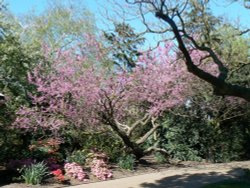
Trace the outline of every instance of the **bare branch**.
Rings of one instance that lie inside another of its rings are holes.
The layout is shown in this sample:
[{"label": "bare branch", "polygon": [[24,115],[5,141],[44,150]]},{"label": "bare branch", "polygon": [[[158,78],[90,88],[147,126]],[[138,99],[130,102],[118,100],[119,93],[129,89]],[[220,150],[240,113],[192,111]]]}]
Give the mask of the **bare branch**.
[{"label": "bare branch", "polygon": [[171,27],[178,43],[180,49],[184,56],[186,61],[185,61],[188,71],[192,73],[200,78],[214,86],[214,94],[219,95],[225,95],[234,96],[238,97],[243,98],[248,101],[250,101],[250,88],[242,87],[243,86],[229,84],[225,82],[225,79],[227,75],[227,70],[219,59],[213,51],[213,50],[207,47],[199,46],[193,38],[188,35],[185,36],[190,39],[192,41],[196,48],[202,51],[206,51],[210,54],[214,61],[218,66],[220,70],[220,75],[218,78],[203,70],[198,68],[194,63],[179,32],[178,28],[176,24],[169,16],[164,14],[161,12],[156,12],[155,16],[163,20],[168,23]]},{"label": "bare branch", "polygon": [[126,125],[119,122],[115,119],[115,121],[114,119],[115,123],[119,129],[121,129],[125,131],[126,133],[130,128],[130,127]]},{"label": "bare branch", "polygon": [[145,142],[148,138],[150,136],[161,126],[158,124],[156,125],[155,125],[143,136],[137,141],[136,140],[136,144],[141,144]]},{"label": "bare branch", "polygon": [[142,125],[142,126],[147,124],[149,121],[151,117],[147,112],[142,119],[138,120],[134,123],[132,125],[127,133],[128,136],[132,136],[131,135],[133,131],[138,125]]}]

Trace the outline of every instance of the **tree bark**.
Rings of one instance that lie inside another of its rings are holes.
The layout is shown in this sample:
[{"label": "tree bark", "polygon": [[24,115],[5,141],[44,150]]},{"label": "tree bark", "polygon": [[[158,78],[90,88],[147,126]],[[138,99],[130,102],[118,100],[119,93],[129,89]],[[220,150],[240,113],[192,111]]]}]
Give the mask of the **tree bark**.
[{"label": "tree bark", "polygon": [[211,74],[200,69],[195,65],[185,45],[181,35],[177,26],[173,19],[170,18],[167,14],[163,14],[163,13],[159,11],[160,12],[156,12],[155,16],[161,19],[170,25],[178,43],[178,46],[180,50],[183,54],[185,58],[185,61],[188,71],[196,76],[212,85],[214,89],[214,93],[215,95],[224,96],[231,96],[238,97],[244,99],[249,102],[250,102],[250,88],[245,87],[228,83],[223,79],[221,79],[212,75]]}]

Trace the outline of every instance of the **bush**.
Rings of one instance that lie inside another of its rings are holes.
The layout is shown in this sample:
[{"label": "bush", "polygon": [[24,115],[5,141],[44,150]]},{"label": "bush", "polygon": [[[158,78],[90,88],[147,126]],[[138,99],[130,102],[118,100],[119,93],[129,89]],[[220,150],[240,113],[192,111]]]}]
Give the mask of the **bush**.
[{"label": "bush", "polygon": [[130,170],[134,170],[135,162],[135,157],[132,155],[125,155],[121,157],[120,158],[118,162],[119,167],[123,169]]},{"label": "bush", "polygon": [[67,157],[66,161],[71,163],[74,162],[81,165],[84,165],[86,161],[87,152],[84,150],[81,150],[73,152],[70,156]]},{"label": "bush", "polygon": [[117,162],[120,156],[123,155],[124,151],[124,150],[120,148],[124,148],[124,146],[121,140],[118,138],[112,133],[111,132],[107,133],[106,132],[104,133],[98,133],[88,134],[84,136],[84,141],[81,143],[83,144],[82,146],[85,151],[94,149],[100,151],[101,151],[106,154],[109,158],[109,161],[113,162]]},{"label": "bush", "polygon": [[168,158],[166,158],[166,156],[159,152],[156,152],[154,155],[154,157],[157,162],[157,163],[161,163],[162,164],[168,162]]},{"label": "bush", "polygon": [[80,181],[87,181],[88,177],[86,173],[79,164],[78,164],[74,162],[70,163],[66,163],[64,166],[64,169],[66,173],[66,175],[70,176],[71,177],[79,180]]},{"label": "bush", "polygon": [[183,114],[182,116],[168,114],[161,120],[162,128],[157,132],[160,136],[159,140],[159,145],[169,152],[170,157],[177,159],[187,161],[185,160],[199,161],[203,159],[212,162],[226,162],[234,160],[246,160],[250,158],[249,152],[250,130],[249,117],[247,113],[247,108],[243,109],[238,109],[240,114],[246,113],[246,115],[232,118],[229,118],[222,121],[215,114],[209,113],[204,110],[197,107],[189,110],[184,108],[176,109],[176,113]]},{"label": "bush", "polygon": [[33,164],[30,166],[24,167],[20,170],[21,174],[21,176],[24,180],[26,184],[30,184],[35,185],[40,184],[44,178],[48,175],[49,175],[48,168],[44,162],[40,162],[40,163]]},{"label": "bush", "polygon": [[94,149],[88,154],[88,158],[87,162],[90,166],[91,170],[91,173],[96,177],[101,180],[107,180],[107,179],[112,177],[113,175],[112,171],[109,169],[108,160],[108,156],[103,152],[97,151],[99,150]]}]

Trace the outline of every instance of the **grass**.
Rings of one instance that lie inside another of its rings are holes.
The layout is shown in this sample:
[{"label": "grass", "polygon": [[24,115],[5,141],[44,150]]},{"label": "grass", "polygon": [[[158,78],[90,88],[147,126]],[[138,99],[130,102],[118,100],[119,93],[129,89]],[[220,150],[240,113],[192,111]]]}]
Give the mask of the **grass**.
[{"label": "grass", "polygon": [[203,187],[204,188],[250,188],[250,182],[244,181],[243,180],[241,181],[237,180],[239,181],[235,180],[227,180],[229,181],[225,181],[217,183],[210,184]]}]

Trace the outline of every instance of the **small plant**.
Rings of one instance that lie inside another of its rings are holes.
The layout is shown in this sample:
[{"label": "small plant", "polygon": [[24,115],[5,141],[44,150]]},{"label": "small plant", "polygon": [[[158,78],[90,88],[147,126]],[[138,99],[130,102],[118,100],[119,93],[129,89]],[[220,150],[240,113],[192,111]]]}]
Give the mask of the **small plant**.
[{"label": "small plant", "polygon": [[67,175],[74,178],[79,180],[80,181],[87,181],[88,177],[86,172],[83,171],[82,167],[78,164],[74,162],[70,163],[66,163],[64,166],[64,169],[66,173],[66,175]]},{"label": "small plant", "polygon": [[106,162],[102,159],[100,159],[94,158],[94,159],[91,164],[91,173],[99,179],[102,180],[107,180],[107,179],[112,177],[113,176],[112,171],[108,169],[108,166]]},{"label": "small plant", "polygon": [[128,170],[134,170],[135,161],[135,157],[132,155],[126,155],[122,156],[119,160],[118,164],[120,168]]},{"label": "small plant", "polygon": [[162,164],[168,162],[168,158],[167,160],[166,156],[159,152],[156,152],[154,156],[155,159],[157,163],[158,163]]},{"label": "small plant", "polygon": [[49,175],[48,168],[44,162],[39,162],[41,163],[31,164],[33,165],[23,167],[20,171],[21,172],[21,176],[24,180],[26,184],[31,184],[33,185],[40,184],[44,177],[47,177],[45,176]]},{"label": "small plant", "polygon": [[58,169],[51,172],[51,174],[52,174],[56,177],[54,178],[60,182],[62,182],[66,179],[65,178],[61,169]]},{"label": "small plant", "polygon": [[107,179],[112,177],[113,176],[112,172],[109,168],[108,163],[107,165],[108,158],[106,154],[102,152],[100,152],[94,149],[89,155],[89,159],[91,160],[90,164],[91,168],[91,173],[99,179],[102,180],[107,180]]},{"label": "small plant", "polygon": [[84,165],[86,161],[86,151],[84,150],[80,151],[78,151],[71,153],[73,154],[67,157],[67,162],[71,162],[70,163],[74,162],[81,165]]},{"label": "small plant", "polygon": [[31,145],[29,145],[29,150],[34,153],[39,153],[40,155],[43,154],[45,156],[49,156],[58,154],[58,151],[60,147],[61,142],[62,143],[61,139],[57,138],[46,138],[48,139],[43,139],[41,140],[33,141]]}]

